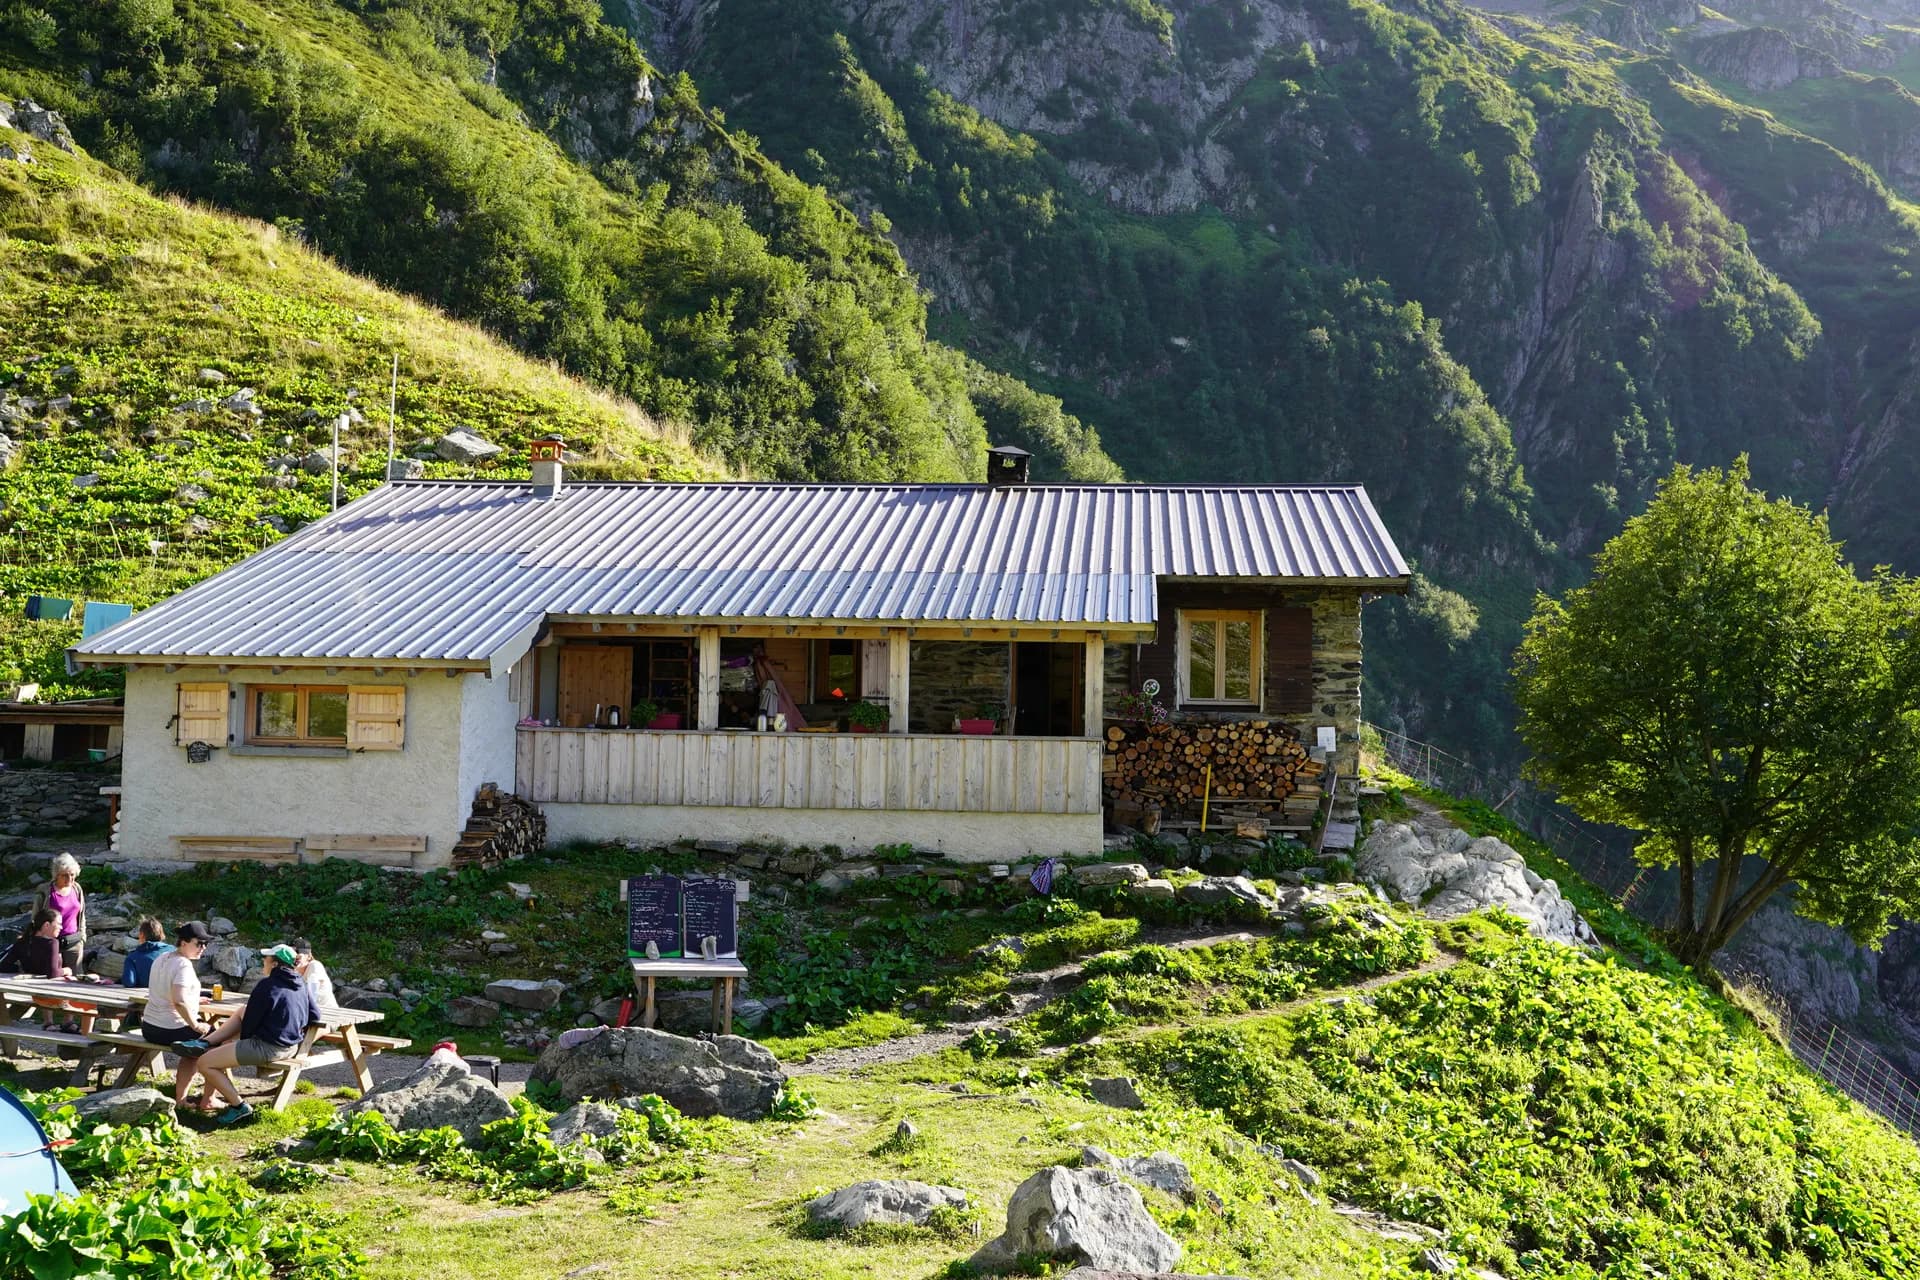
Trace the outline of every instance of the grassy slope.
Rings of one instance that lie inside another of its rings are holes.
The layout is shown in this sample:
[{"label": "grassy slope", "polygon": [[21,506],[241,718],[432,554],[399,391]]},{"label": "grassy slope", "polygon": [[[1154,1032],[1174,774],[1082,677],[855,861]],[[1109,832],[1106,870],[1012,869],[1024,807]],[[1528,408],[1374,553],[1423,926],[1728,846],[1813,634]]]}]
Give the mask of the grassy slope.
[{"label": "grassy slope", "polygon": [[[402,456],[454,426],[468,427],[508,449],[498,461],[473,468],[430,460],[427,474],[524,474],[522,443],[532,435],[556,430],[622,477],[688,478],[724,475],[726,469],[635,408],[508,349],[479,331],[355,277],[267,227],[152,196],[89,157],[34,143],[36,164],[0,163],[0,389],[40,399],[71,395],[72,407],[6,429],[25,446],[0,478],[0,599],[37,592],[144,604],[187,585],[278,536],[260,521],[276,516],[291,528],[326,511],[329,477],[294,470],[289,488],[262,488],[268,459],[323,448],[352,387],[367,420],[343,436],[342,495],[349,498],[379,483],[385,467],[387,383],[392,354],[400,354],[397,443]],[[69,626],[24,623],[15,604],[0,619],[0,686],[39,677],[50,693],[58,686],[57,652],[75,633]],[[254,386],[266,415],[256,424],[225,411],[179,413],[186,400],[219,397],[240,386]],[[174,496],[185,483],[206,489],[206,499],[186,504]],[[200,385],[203,367],[228,376],[222,387]],[[91,488],[73,488],[73,476],[98,474]]]},{"label": "grassy slope", "polygon": [[[868,993],[829,1017],[857,1040],[909,1031],[939,997],[991,1001],[1017,973],[967,957],[978,939],[1017,932],[1029,940],[1029,969],[1102,948],[1122,948],[1093,967],[1119,983],[1054,1005],[1008,1047],[953,1050],[848,1075],[801,1077],[825,1110],[798,1125],[721,1126],[697,1181],[638,1192],[649,1208],[636,1224],[594,1192],[568,1193],[528,1207],[491,1208],[403,1169],[348,1164],[351,1181],[328,1189],[382,1278],[434,1273],[516,1280],[604,1262],[610,1276],[673,1273],[699,1264],[739,1277],[931,1277],[972,1244],[926,1237],[869,1245],[811,1239],[798,1229],[798,1207],[811,1193],[865,1177],[912,1176],[974,1191],[992,1232],[1010,1187],[1089,1142],[1130,1155],[1164,1148],[1184,1157],[1222,1206],[1190,1209],[1150,1196],[1157,1215],[1190,1250],[1183,1266],[1260,1277],[1413,1276],[1413,1249],[1354,1231],[1324,1208],[1326,1194],[1438,1229],[1452,1254],[1515,1275],[1740,1280],[1765,1276],[1903,1277],[1920,1263],[1920,1155],[1907,1139],[1823,1085],[1738,1011],[1695,982],[1625,916],[1484,810],[1455,806],[1470,829],[1500,833],[1561,882],[1617,951],[1603,958],[1514,938],[1494,920],[1434,931],[1451,964],[1419,966],[1428,943],[1403,926],[1363,935],[1337,929],[1273,947],[1188,953],[1203,980],[1168,984],[1168,957],[1130,945],[1162,918],[1111,893],[1089,900],[1099,914],[1035,912],[1005,887],[974,902],[943,903],[923,877],[885,878],[841,899],[801,892],[776,912],[757,907],[744,922],[759,993],[818,999],[847,976],[894,966],[895,994]],[[192,901],[240,902],[278,927],[369,923],[368,935],[417,939],[462,936],[480,920],[502,925],[531,955],[523,972],[595,970],[617,987],[615,873],[692,854],[583,848],[456,883],[460,901],[433,907],[335,898],[311,870],[267,869],[246,885],[181,877],[139,891],[176,915]],[[1137,1116],[1091,1107],[1078,1092],[1089,1073],[1132,1072],[1153,1104]],[[1268,1001],[1291,973],[1368,979],[1365,999]],[[1258,1142],[1275,1143],[1328,1178],[1318,1205],[1300,1198]],[[508,876],[531,884],[541,905],[530,913],[490,890]],[[910,1117],[926,1136],[904,1150],[886,1141],[898,1119]],[[380,961],[340,954],[335,972],[357,978]],[[831,1030],[783,1043],[794,1054],[831,1043]],[[231,1156],[256,1139],[214,1139]]]}]

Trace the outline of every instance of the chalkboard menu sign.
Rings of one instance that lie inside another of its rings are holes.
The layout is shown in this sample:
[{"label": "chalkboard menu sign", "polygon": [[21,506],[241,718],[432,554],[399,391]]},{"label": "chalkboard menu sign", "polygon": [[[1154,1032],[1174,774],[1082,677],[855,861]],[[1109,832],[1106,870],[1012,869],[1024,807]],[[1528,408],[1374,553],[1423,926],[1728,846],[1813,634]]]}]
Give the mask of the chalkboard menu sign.
[{"label": "chalkboard menu sign", "polygon": [[648,942],[654,943],[661,958],[681,956],[681,883],[678,877],[667,875],[644,875],[628,879],[627,898],[629,913],[629,956],[645,957]]},{"label": "chalkboard menu sign", "polygon": [[738,954],[736,883],[730,879],[687,880],[683,889],[684,948],[688,958],[703,956],[702,939],[712,935],[716,940],[715,956],[734,957]]}]

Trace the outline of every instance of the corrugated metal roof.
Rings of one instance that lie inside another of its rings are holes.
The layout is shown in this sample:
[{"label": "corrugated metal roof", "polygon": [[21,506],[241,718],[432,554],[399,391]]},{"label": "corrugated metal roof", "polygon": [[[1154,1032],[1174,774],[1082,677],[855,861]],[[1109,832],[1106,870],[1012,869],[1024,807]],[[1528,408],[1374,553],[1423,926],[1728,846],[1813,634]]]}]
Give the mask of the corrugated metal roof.
[{"label": "corrugated metal roof", "polygon": [[1251,487],[686,484],[581,484],[547,500],[522,483],[404,482],[383,487],[207,581],[93,637],[71,651],[77,660],[125,657],[322,658],[462,663],[492,660],[548,615],[1140,626],[1156,621],[1155,577],[1314,580],[1404,586],[1408,568],[1360,486]]}]

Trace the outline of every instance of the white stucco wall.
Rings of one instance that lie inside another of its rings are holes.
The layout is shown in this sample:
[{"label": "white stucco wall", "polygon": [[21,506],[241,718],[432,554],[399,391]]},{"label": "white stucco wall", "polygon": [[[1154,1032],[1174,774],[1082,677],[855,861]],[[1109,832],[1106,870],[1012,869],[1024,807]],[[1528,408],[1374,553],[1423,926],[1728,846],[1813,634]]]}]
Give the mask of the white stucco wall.
[{"label": "white stucco wall", "polygon": [[[224,676],[210,668],[185,668],[169,674],[156,666],[128,672],[119,849],[130,857],[177,859],[174,837],[236,835],[304,838],[310,834],[426,835],[428,865],[446,859],[470,811],[472,791],[461,789],[469,758],[462,745],[462,706],[470,696],[477,712],[507,717],[496,748],[476,742],[471,755],[472,769],[512,784],[512,710],[501,680],[489,681],[476,674],[450,678],[438,670],[412,677],[355,672],[313,679],[338,684],[402,684],[408,689],[403,750],[310,756],[249,755],[230,749],[216,750],[207,764],[190,764],[171,727],[178,683],[224,680],[238,692],[245,684],[294,682],[292,674],[276,676],[264,668],[236,668]],[[238,737],[244,697],[232,699],[234,732]],[[490,691],[467,693],[475,685],[490,686]]]},{"label": "white stucco wall", "polygon": [[525,661],[503,678],[490,678],[477,672],[461,677],[462,697],[459,744],[458,792],[468,807],[480,786],[491,781],[506,791],[515,789],[516,724],[520,716],[527,667]]},{"label": "white stucco wall", "polygon": [[683,839],[780,841],[788,845],[833,845],[863,852],[876,846],[903,843],[937,850],[959,862],[999,862],[1035,856],[1083,856],[1100,852],[1104,845],[1101,815],[961,813],[930,811],[839,810],[662,805],[576,804],[544,802],[549,844],[581,840],[630,840],[657,845]]}]

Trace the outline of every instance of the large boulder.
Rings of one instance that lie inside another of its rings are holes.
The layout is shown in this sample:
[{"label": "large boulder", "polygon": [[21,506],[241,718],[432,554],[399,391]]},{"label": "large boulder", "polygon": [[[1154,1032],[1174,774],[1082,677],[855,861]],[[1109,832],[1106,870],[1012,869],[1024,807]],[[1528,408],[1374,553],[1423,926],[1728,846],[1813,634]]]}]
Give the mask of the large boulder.
[{"label": "large boulder", "polygon": [[1274,901],[1261,892],[1246,876],[1209,876],[1182,886],[1178,891],[1179,899],[1202,906],[1220,907],[1237,916],[1256,917],[1271,914],[1276,908]]},{"label": "large boulder", "polygon": [[1121,1272],[1085,1266],[1081,1266],[1055,1277],[1055,1280],[1245,1280],[1241,1277],[1214,1275],[1204,1277],[1185,1273],[1160,1272],[1150,1274],[1138,1272]]},{"label": "large boulder", "polygon": [[477,1141],[485,1125],[513,1115],[512,1105],[496,1086],[471,1074],[463,1062],[429,1061],[402,1079],[379,1086],[347,1109],[351,1112],[376,1111],[398,1130],[412,1130],[448,1127],[456,1129],[469,1144]]},{"label": "large boulder", "polygon": [[176,1108],[171,1098],[152,1088],[141,1086],[105,1090],[77,1098],[72,1103],[81,1120],[90,1123],[105,1123],[112,1126],[133,1124],[153,1115],[171,1116]]},{"label": "large boulder", "polygon": [[1136,862],[1090,864],[1076,868],[1073,875],[1079,884],[1090,887],[1140,884],[1150,879],[1146,866]]},{"label": "large boulder", "polygon": [[808,1219],[817,1227],[839,1230],[853,1230],[870,1224],[926,1226],[937,1209],[961,1210],[967,1206],[967,1194],[960,1189],[908,1180],[868,1180],[816,1197],[807,1206]]},{"label": "large boulder", "polygon": [[502,452],[502,447],[465,428],[457,428],[448,432],[433,444],[433,451],[439,458],[456,462],[476,462],[493,456]]},{"label": "large boulder", "polygon": [[531,1011],[545,1011],[556,1007],[566,990],[565,985],[555,980],[537,981],[526,979],[503,979],[488,983],[484,990],[485,998],[498,1004]]},{"label": "large boulder", "polygon": [[1131,1077],[1096,1077],[1089,1080],[1088,1085],[1089,1092],[1095,1101],[1107,1106],[1121,1109],[1136,1110],[1144,1109],[1146,1104],[1138,1091],[1137,1082]]},{"label": "large boulder", "polygon": [[1139,1192],[1110,1169],[1073,1169],[1055,1166],[1039,1170],[1016,1189],[1009,1201],[1006,1232],[982,1247],[972,1258],[973,1265],[989,1272],[1010,1269],[1023,1254],[1087,1264],[1095,1269],[1153,1274],[1168,1271],[1181,1257],[1182,1247],[1162,1230],[1147,1211]]},{"label": "large boulder", "polygon": [[1120,1173],[1142,1184],[1165,1192],[1189,1203],[1198,1199],[1198,1189],[1187,1165],[1178,1157],[1163,1151],[1143,1156],[1119,1157],[1098,1147],[1086,1146],[1081,1151],[1081,1168],[1106,1168]]},{"label": "large boulder", "polygon": [[493,1000],[471,996],[460,996],[449,1001],[446,1014],[448,1022],[456,1026],[471,1028],[481,1028],[489,1026],[498,1020],[501,1012],[501,1004]]},{"label": "large boulder", "polygon": [[1596,942],[1590,928],[1561,893],[1556,883],[1533,872],[1519,853],[1496,837],[1473,837],[1434,814],[1424,814],[1412,822],[1381,824],[1371,831],[1361,847],[1355,864],[1357,875],[1403,903],[1417,905],[1430,918],[1450,920],[1487,907],[1499,906],[1524,919],[1533,935],[1570,944],[1590,945]]},{"label": "large boulder", "polygon": [[784,1074],[772,1055],[751,1040],[730,1036],[701,1041],[649,1028],[627,1027],[594,1031],[577,1040],[556,1042],[540,1056],[530,1080],[553,1086],[568,1100],[613,1099],[645,1094],[658,1094],[686,1115],[700,1117],[723,1115],[735,1118],[758,1118],[767,1115],[784,1083]]}]

